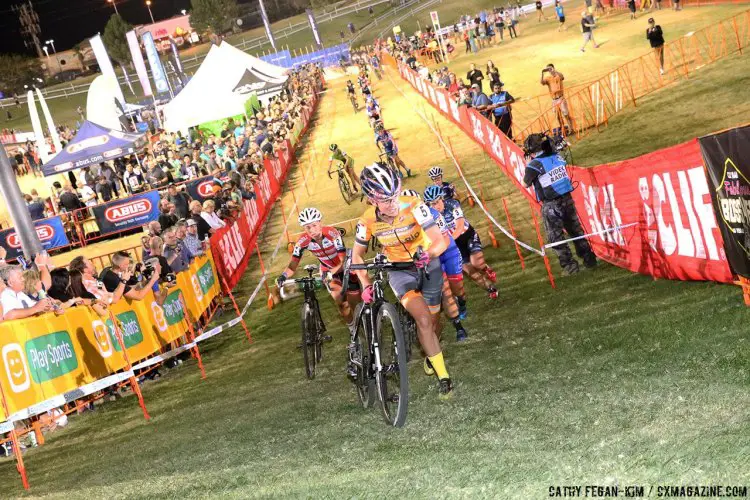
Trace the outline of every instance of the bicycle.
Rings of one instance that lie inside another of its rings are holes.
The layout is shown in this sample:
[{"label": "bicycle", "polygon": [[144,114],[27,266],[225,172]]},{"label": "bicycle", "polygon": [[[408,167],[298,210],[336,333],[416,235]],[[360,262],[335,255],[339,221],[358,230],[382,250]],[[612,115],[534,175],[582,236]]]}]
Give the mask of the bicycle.
[{"label": "bicycle", "polygon": [[[396,270],[415,270],[415,265],[410,262],[389,262],[384,255],[378,253],[370,263],[358,264],[351,264],[351,251],[347,251],[347,257],[344,267],[344,294],[350,271],[358,270],[374,271],[373,288],[374,301],[370,304],[359,303],[355,312],[355,331],[352,335],[349,347],[349,363],[353,366],[356,373],[353,378],[358,398],[365,409],[373,405],[376,389],[384,420],[391,426],[402,427],[406,420],[408,404],[408,374],[407,357],[408,347],[402,329],[399,312],[394,304],[388,302],[385,297],[385,272]],[[419,270],[417,289],[420,290],[424,276],[424,270]]]},{"label": "bicycle", "polygon": [[[338,185],[343,198],[346,203],[350,205],[354,196],[349,180],[346,175],[343,163],[338,162],[338,167],[336,168],[336,172],[338,175]],[[329,179],[332,179],[332,172],[329,167],[328,173]]]},{"label": "bicycle", "polygon": [[414,319],[403,306],[400,302],[397,305],[400,322],[407,348],[407,362],[411,361],[412,355],[412,350],[414,343],[418,344],[418,340],[416,324]]},{"label": "bicycle", "polygon": [[380,162],[383,163],[387,163],[390,167],[392,169],[397,172],[402,179],[406,177],[411,177],[410,173],[408,169],[406,169],[406,174],[403,173],[401,167],[399,167],[393,159],[388,153],[383,152],[379,154]]},{"label": "bicycle", "polygon": [[321,288],[322,284],[320,277],[313,277],[313,273],[318,267],[314,265],[308,265],[303,268],[308,273],[308,277],[286,280],[281,287],[291,284],[296,284],[301,288],[304,294],[304,302],[301,309],[302,348],[305,371],[308,379],[314,379],[316,367],[322,359],[322,352],[323,334],[327,331],[321,315],[319,303],[316,296],[315,290]]}]

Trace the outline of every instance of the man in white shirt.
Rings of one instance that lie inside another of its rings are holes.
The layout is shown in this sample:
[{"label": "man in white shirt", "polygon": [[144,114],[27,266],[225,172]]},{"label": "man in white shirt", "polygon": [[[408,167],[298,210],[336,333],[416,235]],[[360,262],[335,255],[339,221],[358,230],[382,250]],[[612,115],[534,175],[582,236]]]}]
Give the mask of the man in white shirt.
[{"label": "man in white shirt", "polygon": [[84,184],[79,191],[82,199],[87,207],[95,206],[98,204],[96,192],[88,185]]},{"label": "man in white shirt", "polygon": [[51,311],[52,307],[52,301],[48,297],[36,302],[23,292],[24,286],[21,266],[7,266],[0,269],[0,277],[7,286],[0,295],[0,302],[2,306],[4,320],[22,319],[43,313]]}]

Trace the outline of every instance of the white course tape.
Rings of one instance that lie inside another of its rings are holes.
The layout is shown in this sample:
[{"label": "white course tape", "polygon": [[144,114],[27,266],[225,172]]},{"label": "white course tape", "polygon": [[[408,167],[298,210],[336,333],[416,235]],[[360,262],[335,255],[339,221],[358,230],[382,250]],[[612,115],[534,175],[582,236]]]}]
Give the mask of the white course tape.
[{"label": "white course tape", "polygon": [[12,428],[12,423],[21,420],[26,419],[62,406],[67,403],[71,402],[121,382],[135,375],[132,369],[124,372],[114,374],[77,388],[26,408],[9,416],[7,420],[0,424],[0,433],[7,432]]},{"label": "white course tape", "polygon": [[606,234],[612,232],[618,231],[622,229],[634,226],[639,224],[638,222],[631,223],[614,227],[596,232],[586,234],[581,236],[575,237],[552,243],[546,244],[543,249],[551,248],[591,236]]},{"label": "white course tape", "polygon": [[477,202],[477,204],[493,224],[507,237],[522,247],[541,256],[544,256],[544,251],[531,246],[516,238],[506,229],[484,208],[480,198],[473,189],[466,179],[458,162],[451,150],[423,113],[417,109],[406,95],[394,82],[390,75],[386,73],[391,83],[407,101],[418,116],[420,116],[430,129],[446,152],[450,155],[458,172],[470,193]]},{"label": "white course tape", "polygon": [[190,342],[167,352],[153,357],[145,360],[138,364],[133,366],[133,370],[138,370],[143,369],[176,356],[181,353],[195,347],[196,342]]}]

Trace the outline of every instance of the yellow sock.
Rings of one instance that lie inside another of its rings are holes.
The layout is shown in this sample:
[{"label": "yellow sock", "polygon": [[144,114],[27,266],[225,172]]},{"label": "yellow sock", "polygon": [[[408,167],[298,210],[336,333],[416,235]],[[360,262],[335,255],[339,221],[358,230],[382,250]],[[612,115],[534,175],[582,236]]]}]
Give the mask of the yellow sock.
[{"label": "yellow sock", "polygon": [[442,352],[440,352],[433,356],[429,356],[428,358],[439,379],[449,378],[449,376],[445,364]]}]

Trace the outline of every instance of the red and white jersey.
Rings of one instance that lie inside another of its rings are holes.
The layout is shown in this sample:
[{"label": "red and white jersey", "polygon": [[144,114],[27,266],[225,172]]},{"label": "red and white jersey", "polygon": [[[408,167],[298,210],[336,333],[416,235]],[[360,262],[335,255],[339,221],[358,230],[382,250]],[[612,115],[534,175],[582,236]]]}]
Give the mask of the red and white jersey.
[{"label": "red and white jersey", "polygon": [[315,240],[306,233],[302,234],[295,245],[292,255],[292,260],[298,262],[301,258],[305,250],[308,250],[319,259],[321,266],[328,269],[332,268],[340,264],[345,257],[346,250],[340,233],[336,228],[329,226],[324,226],[322,229],[322,235],[320,241]]}]

